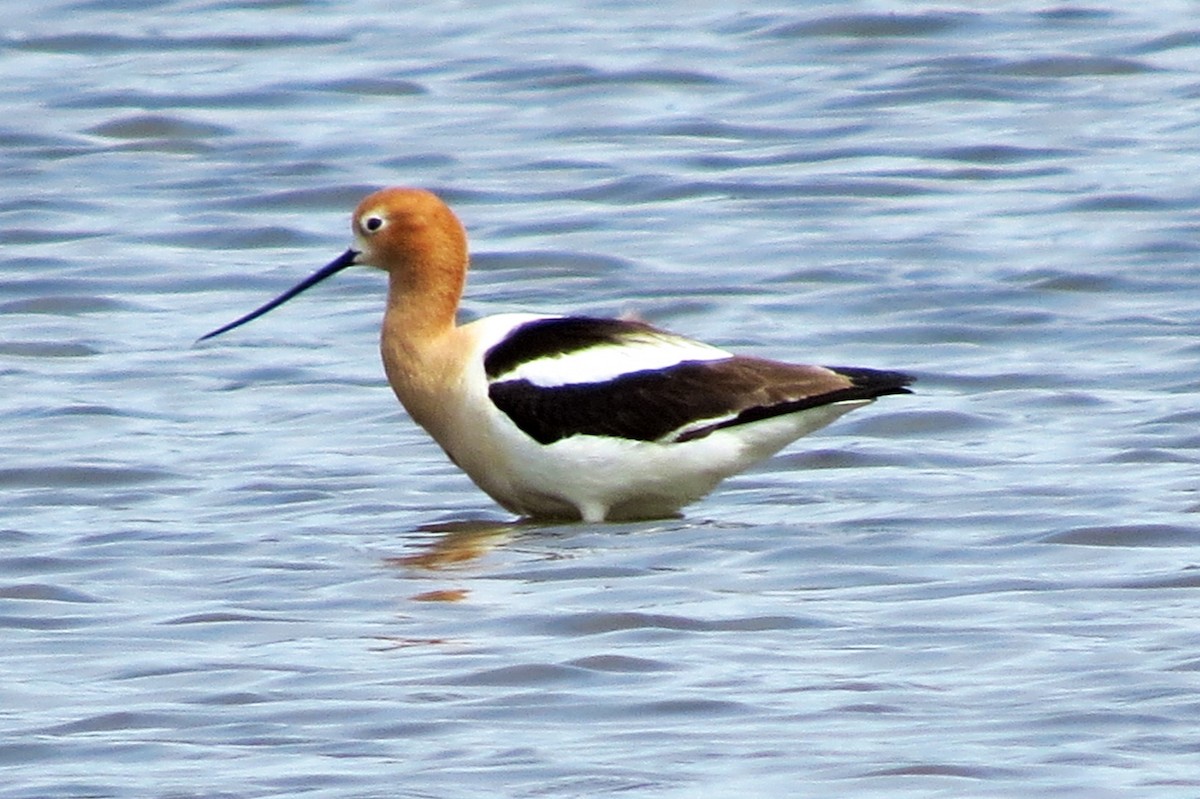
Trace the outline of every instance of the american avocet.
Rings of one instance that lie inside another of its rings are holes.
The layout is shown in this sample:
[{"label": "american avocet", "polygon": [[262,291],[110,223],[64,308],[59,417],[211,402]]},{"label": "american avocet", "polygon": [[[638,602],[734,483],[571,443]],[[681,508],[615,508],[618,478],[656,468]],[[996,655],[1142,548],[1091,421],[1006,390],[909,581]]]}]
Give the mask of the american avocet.
[{"label": "american avocet", "polygon": [[883,395],[908,393],[909,376],[898,372],[857,368],[798,365],[738,355],[639,322],[585,317],[501,314],[460,326],[455,322],[468,268],[466,233],[456,216],[436,195],[423,190],[390,187],[367,196],[351,219],[355,244],[331,263],[262,307],[202,337],[208,339],[246,323],[349,266],[370,265],[388,272],[389,284],[381,336],[382,359],[388,379],[403,406],[472,480],[504,508],[527,517],[577,518],[589,522],[669,516],[711,491],[720,481],[777,452],[788,443]]}]

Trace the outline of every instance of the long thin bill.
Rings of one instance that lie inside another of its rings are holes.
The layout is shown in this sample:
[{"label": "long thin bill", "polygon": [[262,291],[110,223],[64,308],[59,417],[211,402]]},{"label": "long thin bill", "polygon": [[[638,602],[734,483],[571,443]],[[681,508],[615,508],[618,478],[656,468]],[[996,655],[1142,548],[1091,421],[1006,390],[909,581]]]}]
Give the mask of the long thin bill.
[{"label": "long thin bill", "polygon": [[292,288],[253,311],[227,324],[200,337],[197,342],[212,338],[238,327],[263,315],[301,293],[348,267],[354,265],[359,253],[353,249],[349,249],[339,257]]}]

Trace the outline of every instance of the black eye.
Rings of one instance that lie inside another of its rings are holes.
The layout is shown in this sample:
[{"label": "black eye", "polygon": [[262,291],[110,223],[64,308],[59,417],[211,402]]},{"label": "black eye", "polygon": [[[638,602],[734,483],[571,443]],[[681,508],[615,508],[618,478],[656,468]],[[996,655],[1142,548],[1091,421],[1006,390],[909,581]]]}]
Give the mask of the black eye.
[{"label": "black eye", "polygon": [[365,217],[363,221],[363,227],[370,232],[374,232],[380,229],[383,225],[384,221],[381,217],[375,216]]}]

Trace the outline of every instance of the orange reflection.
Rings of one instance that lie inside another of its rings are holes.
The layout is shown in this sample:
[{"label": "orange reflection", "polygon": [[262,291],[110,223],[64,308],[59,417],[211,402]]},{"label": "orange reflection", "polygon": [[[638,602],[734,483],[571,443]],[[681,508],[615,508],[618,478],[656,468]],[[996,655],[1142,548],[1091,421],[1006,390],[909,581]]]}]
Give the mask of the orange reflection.
[{"label": "orange reflection", "polygon": [[436,570],[448,568],[479,559],[496,547],[511,540],[523,523],[510,521],[467,520],[432,524],[416,528],[420,532],[440,534],[414,554],[383,558],[384,562],[390,566]]},{"label": "orange reflection", "polygon": [[470,593],[467,589],[441,589],[424,592],[419,594],[413,595],[410,599],[415,601],[432,602],[456,602],[464,600]]}]

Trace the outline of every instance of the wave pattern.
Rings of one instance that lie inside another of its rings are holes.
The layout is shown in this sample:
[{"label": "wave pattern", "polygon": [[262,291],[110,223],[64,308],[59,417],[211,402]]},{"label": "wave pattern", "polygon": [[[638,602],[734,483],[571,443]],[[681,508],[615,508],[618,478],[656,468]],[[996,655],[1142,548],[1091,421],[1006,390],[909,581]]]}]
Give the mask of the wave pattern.
[{"label": "wave pattern", "polygon": [[[1200,414],[1195,408],[1200,235],[1197,30],[1155,5],[921,9],[760,4],[748,12],[682,3],[458,4],[162,2],[52,2],[6,15],[0,134],[0,465],[0,798],[194,796],[528,797],[932,794],[1129,796],[1200,787],[1195,726]],[[854,415],[727,486],[678,520],[636,525],[532,527],[509,521],[451,467],[393,403],[374,350],[381,289],[377,276],[349,274],[215,346],[193,347],[194,338],[291,284],[346,247],[347,212],[366,190],[397,182],[441,191],[467,221],[476,250],[467,313],[531,310],[633,315],[738,351],[787,359],[899,369],[919,375],[918,394]]]}]

